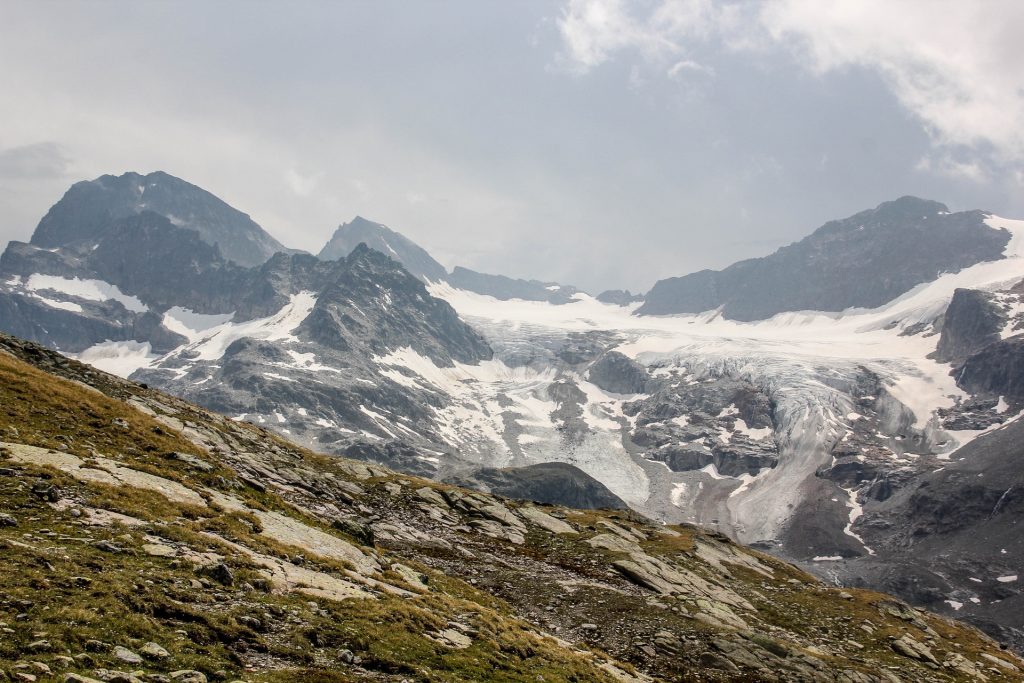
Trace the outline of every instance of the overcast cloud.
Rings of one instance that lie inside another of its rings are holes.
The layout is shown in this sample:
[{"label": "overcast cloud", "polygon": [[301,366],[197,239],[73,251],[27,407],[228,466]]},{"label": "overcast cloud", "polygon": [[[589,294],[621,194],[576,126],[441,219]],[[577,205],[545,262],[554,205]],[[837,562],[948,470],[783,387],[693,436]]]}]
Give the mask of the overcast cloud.
[{"label": "overcast cloud", "polygon": [[0,239],[28,239],[38,220],[72,182],[112,172],[164,170],[204,187],[249,214],[286,245],[316,251],[339,223],[359,214],[388,224],[424,246],[446,265],[568,282],[594,290],[618,286],[646,291],[655,279],[768,253],[830,220],[908,193],[938,199],[956,209],[979,208],[1024,217],[1024,4],[1012,0],[977,3],[933,0],[711,2],[707,0],[615,0],[326,3],[176,2],[53,2],[0,0]]}]

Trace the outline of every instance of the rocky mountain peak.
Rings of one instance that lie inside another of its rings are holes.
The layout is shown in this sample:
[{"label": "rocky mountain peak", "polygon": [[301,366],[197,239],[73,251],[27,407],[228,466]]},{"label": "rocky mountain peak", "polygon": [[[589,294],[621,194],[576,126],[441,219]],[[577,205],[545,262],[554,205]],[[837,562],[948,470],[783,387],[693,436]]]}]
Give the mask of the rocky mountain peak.
[{"label": "rocky mountain peak", "polygon": [[943,203],[906,196],[840,220],[829,221],[804,239],[784,247],[769,256],[741,261],[721,271],[708,270],[658,282],[646,296],[644,305],[637,310],[638,314],[698,313],[721,308],[724,317],[745,321],[761,320],[786,311],[811,310],[837,312],[853,307],[873,308],[890,301],[922,283],[931,281],[944,272],[955,272],[978,263],[1002,259],[1010,237],[1009,231],[994,229],[985,223],[987,215],[979,210],[951,213]]},{"label": "rocky mountain peak", "polygon": [[943,213],[949,213],[948,207],[943,203],[933,200],[924,199],[909,195],[905,195],[897,199],[881,203],[874,211],[881,214],[910,217],[932,215]]},{"label": "rocky mountain peak", "polygon": [[130,172],[119,176],[105,175],[94,180],[75,183],[41,220],[31,240],[32,245],[48,248],[62,247],[89,249],[120,219],[146,211],[161,215],[175,226],[195,230],[204,242],[218,246],[224,257],[244,266],[258,265],[285,248],[249,217],[205,190],[172,175],[158,171],[146,175]]},{"label": "rocky mountain peak", "polygon": [[360,242],[344,260],[337,261],[328,276],[329,284],[322,289],[312,312],[302,327],[314,338],[329,345],[340,345],[344,348],[357,348],[374,336],[374,352],[381,353],[407,346],[445,366],[451,365],[453,360],[470,363],[491,358],[491,350],[479,335],[459,319],[458,314],[447,302],[432,297],[423,283],[411,274],[398,261]]},{"label": "rocky mountain peak", "polygon": [[445,280],[448,271],[422,248],[404,236],[379,223],[374,222],[357,215],[353,220],[338,227],[334,234],[317,256],[323,260],[334,260],[349,256],[361,243],[400,262],[409,272],[422,280],[433,281]]}]

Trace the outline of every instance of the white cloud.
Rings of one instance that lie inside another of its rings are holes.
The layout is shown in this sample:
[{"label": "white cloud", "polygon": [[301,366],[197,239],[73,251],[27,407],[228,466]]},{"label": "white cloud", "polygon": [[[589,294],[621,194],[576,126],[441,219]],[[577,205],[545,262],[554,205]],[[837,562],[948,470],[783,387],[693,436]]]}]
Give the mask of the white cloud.
[{"label": "white cloud", "polygon": [[18,179],[61,178],[65,176],[70,162],[65,152],[61,146],[52,142],[43,142],[0,149],[0,177],[10,179]]},{"label": "white cloud", "polygon": [[562,57],[568,66],[578,72],[585,72],[607,61],[618,51],[636,51],[649,61],[670,59],[682,53],[684,48],[680,40],[686,37],[707,35],[722,19],[724,13],[708,0],[664,0],[646,17],[636,16],[624,0],[570,0],[556,23],[566,46]]},{"label": "white cloud", "polygon": [[689,59],[684,59],[676,62],[667,70],[666,75],[670,78],[679,78],[685,73],[697,73],[709,75],[713,75],[714,70],[711,68]]},{"label": "white cloud", "polygon": [[854,0],[829,4],[814,0],[776,0],[765,6],[760,18],[763,25],[779,43],[794,45],[810,68],[819,73],[857,66],[876,70],[902,104],[925,124],[937,143],[946,146],[966,146],[979,150],[991,149],[1001,160],[1024,161],[1024,40],[1024,4],[1015,0],[987,0],[983,2],[963,2],[959,0],[907,0],[897,3],[880,0]]},{"label": "white cloud", "polygon": [[959,161],[946,154],[934,154],[922,158],[915,166],[915,170],[958,179],[964,179],[979,183],[989,181],[990,173],[977,161]]},{"label": "white cloud", "polygon": [[[1017,0],[987,0],[981,3],[958,0],[850,0],[831,2],[816,0],[768,0],[762,3],[713,3],[708,0],[658,0],[652,4],[628,4],[620,0],[569,0],[558,23],[565,47],[561,56],[579,71],[586,71],[627,52],[655,64],[672,59],[667,76],[701,67],[697,62],[680,56],[695,45],[713,43],[721,50],[749,52],[753,59],[763,49],[790,51],[802,67],[819,75],[850,68],[865,68],[877,72],[901,104],[921,121],[937,146],[962,152],[965,148],[997,165],[1024,163],[1024,3]],[[981,179],[985,171],[974,161],[948,161],[929,163],[926,170]]]},{"label": "white cloud", "polygon": [[289,188],[297,195],[301,197],[307,197],[313,194],[317,188],[324,173],[308,174],[303,174],[293,168],[289,168],[285,173],[285,180]]}]

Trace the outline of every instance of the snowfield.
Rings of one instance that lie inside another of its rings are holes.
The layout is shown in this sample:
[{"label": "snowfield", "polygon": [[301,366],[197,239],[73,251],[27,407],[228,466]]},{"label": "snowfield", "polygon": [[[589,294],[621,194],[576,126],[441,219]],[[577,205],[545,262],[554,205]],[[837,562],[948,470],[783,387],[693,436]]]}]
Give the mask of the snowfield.
[{"label": "snowfield", "polygon": [[[986,223],[1012,232],[1003,260],[984,263],[937,278],[876,309],[850,309],[836,314],[811,311],[782,313],[759,323],[724,320],[715,310],[696,315],[634,316],[638,304],[622,307],[602,303],[583,293],[564,305],[518,300],[504,301],[434,283],[430,293],[445,300],[485,336],[507,368],[518,367],[539,342],[575,332],[611,332],[621,341],[614,349],[663,376],[673,371],[698,377],[726,375],[745,379],[765,390],[776,403],[776,437],[780,452],[779,465],[755,475],[727,478],[716,471],[672,472],[662,464],[629,453],[622,445],[622,433],[628,426],[621,414],[621,401],[574,377],[587,396],[588,426],[613,438],[596,439],[585,448],[565,447],[553,422],[531,411],[529,448],[508,458],[495,433],[503,433],[499,423],[488,431],[501,455],[489,465],[521,464],[542,457],[576,464],[639,509],[664,519],[693,521],[718,526],[744,542],[775,538],[803,494],[802,485],[820,467],[829,463],[831,447],[848,433],[850,421],[858,418],[852,399],[852,378],[864,367],[881,376],[889,394],[912,414],[912,424],[919,429],[934,429],[934,413],[963,397],[945,365],[926,358],[935,348],[938,335],[908,334],[908,327],[931,322],[944,311],[955,289],[963,287],[995,291],[1024,276],[1024,222],[991,216]],[[529,379],[506,370],[500,380],[475,377],[474,384],[440,388],[469,402],[498,394],[544,396],[545,386],[556,380],[534,364]],[[845,533],[859,540],[850,528],[861,513],[856,491],[848,490],[849,521]],[[950,432],[948,450],[968,442],[982,432]],[[408,371],[426,378],[429,374],[419,361],[403,364]],[[747,429],[745,423],[738,430],[758,439],[772,434]]]}]

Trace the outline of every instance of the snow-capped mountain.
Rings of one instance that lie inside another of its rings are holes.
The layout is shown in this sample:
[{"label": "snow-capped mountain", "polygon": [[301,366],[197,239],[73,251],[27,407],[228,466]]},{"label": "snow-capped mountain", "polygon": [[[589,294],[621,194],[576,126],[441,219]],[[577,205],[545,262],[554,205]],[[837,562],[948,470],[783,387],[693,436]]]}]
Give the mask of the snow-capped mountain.
[{"label": "snow-capped mountain", "polygon": [[[961,468],[959,454],[976,452],[1024,409],[1022,293],[1013,286],[1024,277],[1024,223],[979,212],[950,213],[940,204],[905,198],[822,228],[787,251],[722,272],[744,272],[743,285],[676,315],[639,315],[662,299],[657,285],[642,306],[626,293],[601,299],[550,284],[539,298],[465,284],[455,273],[434,279],[422,266],[424,251],[388,228],[360,219],[340,228],[319,258],[282,252],[250,268],[224,256],[221,244],[169,217],[148,209],[104,222],[94,217],[117,209],[92,208],[81,228],[74,228],[74,211],[62,207],[63,231],[40,227],[48,237],[10,245],[0,260],[0,329],[39,342],[232,416],[271,427],[317,450],[377,461],[406,471],[531,496],[572,489],[592,501],[620,501],[658,520],[698,522],[828,574],[868,561],[896,567],[917,538],[876,533],[879,515],[890,509],[898,529],[912,528],[919,509],[903,500],[937,470]],[[979,595],[969,616],[1021,630],[1024,624]],[[384,241],[385,253],[350,242],[359,228]],[[966,588],[956,583],[936,606],[952,611]],[[836,283],[814,300],[815,284],[831,267]],[[881,251],[903,263],[885,272]],[[412,274],[391,257],[421,262]],[[1020,549],[1012,547],[1004,563],[1020,565]],[[822,309],[788,311],[809,301]],[[993,516],[1017,509],[1004,503]],[[545,462],[574,468],[543,469]]]},{"label": "snow-capped mountain", "polygon": [[719,309],[726,318],[746,321],[763,320],[781,312],[807,310],[838,312],[854,307],[875,308],[943,274],[1002,257],[1010,233],[987,225],[983,211],[950,212],[942,203],[905,196],[842,220],[830,221],[807,237],[768,256],[741,261],[721,271],[708,270],[656,282],[638,313],[651,315],[689,313]]}]

